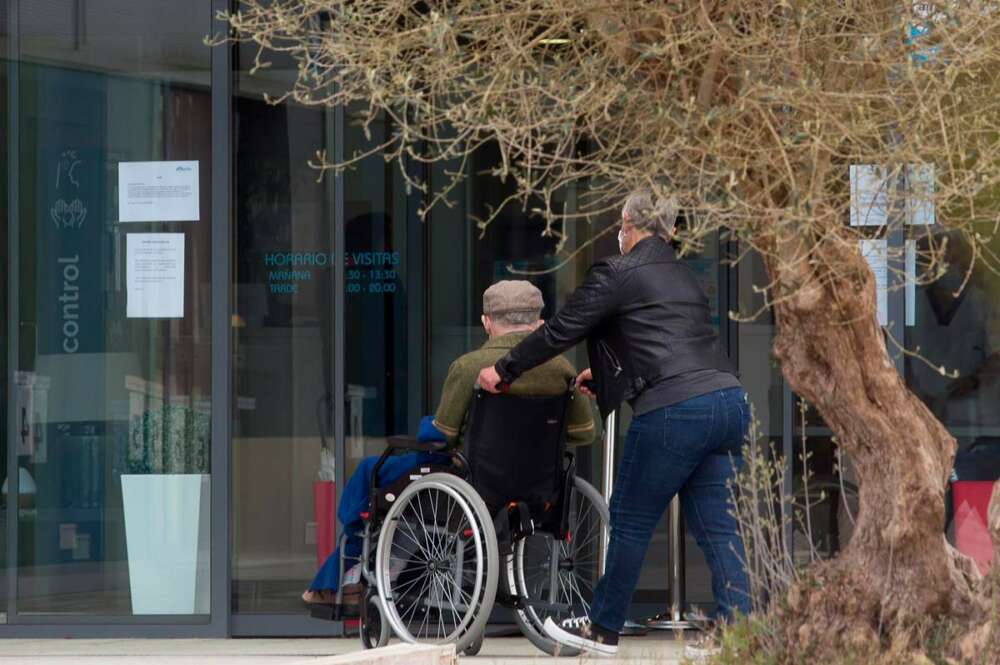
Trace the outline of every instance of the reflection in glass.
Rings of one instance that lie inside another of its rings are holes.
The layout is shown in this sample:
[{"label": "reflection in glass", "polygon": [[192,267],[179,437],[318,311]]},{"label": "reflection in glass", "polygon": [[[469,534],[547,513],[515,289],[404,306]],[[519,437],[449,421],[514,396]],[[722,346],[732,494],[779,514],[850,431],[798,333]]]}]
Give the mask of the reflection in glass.
[{"label": "reflection in glass", "polygon": [[[380,454],[389,435],[416,431],[416,425],[428,408],[423,369],[425,308],[423,236],[426,228],[416,215],[419,198],[406,190],[397,162],[388,162],[380,155],[372,155],[344,174],[345,264],[345,346],[346,420],[345,471],[349,476],[363,457]],[[391,121],[380,115],[369,127],[370,139],[366,139],[360,124],[363,115],[348,108],[345,123],[345,155],[357,154],[385,141],[392,131]]]},{"label": "reflection in glass", "polygon": [[[25,497],[18,508],[18,612],[72,615],[208,615],[208,484],[210,389],[210,136],[209,51],[201,42],[212,18],[203,3],[188,1],[166,5],[118,2],[83,5],[84,19],[68,32],[50,5],[22,4],[17,147],[20,206],[20,334],[15,385],[22,437],[16,442],[20,486],[35,489],[33,501]],[[195,160],[200,164],[196,184],[198,221],[121,223],[118,208],[118,166],[121,162]],[[126,308],[136,277],[125,264],[128,233],[180,233],[184,239],[182,316],[174,318],[128,318]]]},{"label": "reflection in glass", "polygon": [[[906,347],[915,353],[904,360],[908,385],[957,440],[958,448],[946,498],[946,532],[956,548],[975,559],[983,571],[992,556],[987,528],[986,510],[993,482],[1000,478],[1000,364],[1000,310],[996,306],[1000,293],[1000,277],[982,260],[973,263],[973,251],[968,242],[954,233],[938,232],[936,244],[947,240],[944,259],[949,268],[943,277],[932,284],[917,286],[907,300]],[[991,228],[983,227],[983,238],[992,238],[982,253],[994,256],[1000,245]],[[917,257],[926,251],[930,238],[923,236],[909,241]]]},{"label": "reflection in glass", "polygon": [[242,50],[235,102],[236,151],[235,218],[236,303],[234,356],[235,426],[232,447],[232,609],[240,613],[303,613],[301,595],[319,564],[332,549],[336,532],[334,497],[334,424],[333,347],[335,331],[333,292],[333,177],[317,182],[317,173],[307,164],[319,148],[333,149],[333,112],[289,104],[269,105],[263,94],[280,90],[291,73],[283,60],[258,75],[248,75],[252,57]]}]

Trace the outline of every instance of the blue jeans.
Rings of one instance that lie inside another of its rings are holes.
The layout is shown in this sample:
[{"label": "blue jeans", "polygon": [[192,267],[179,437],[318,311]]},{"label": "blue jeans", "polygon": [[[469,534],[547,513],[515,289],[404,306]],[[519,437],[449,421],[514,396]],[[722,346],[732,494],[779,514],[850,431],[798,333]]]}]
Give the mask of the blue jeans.
[{"label": "blue jeans", "polygon": [[729,483],[742,465],[741,449],[749,421],[749,410],[744,391],[739,387],[712,392],[632,418],[610,503],[611,533],[605,573],[597,584],[590,612],[590,620],[606,630],[621,631],[652,533],[674,496],[679,492],[687,527],[704,553],[711,572],[713,594],[717,604],[717,619],[727,620],[735,609],[746,614],[750,608],[746,575],[742,562],[745,558],[735,519],[730,513],[732,507]]}]

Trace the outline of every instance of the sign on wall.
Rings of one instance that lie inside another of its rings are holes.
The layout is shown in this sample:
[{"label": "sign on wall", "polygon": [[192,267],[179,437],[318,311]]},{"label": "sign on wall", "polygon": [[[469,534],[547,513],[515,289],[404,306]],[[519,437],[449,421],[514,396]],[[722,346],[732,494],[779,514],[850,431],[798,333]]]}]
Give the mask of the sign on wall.
[{"label": "sign on wall", "polygon": [[151,161],[147,162],[119,162],[118,169],[119,222],[190,221],[199,221],[199,161]]},{"label": "sign on wall", "polygon": [[102,276],[105,256],[103,218],[103,137],[93,128],[102,126],[105,118],[105,80],[99,75],[39,66],[35,72],[39,108],[45,110],[37,140],[36,164],[37,264],[37,337],[39,354],[65,354],[103,352],[105,299]]},{"label": "sign on wall", "polygon": [[126,246],[127,318],[183,318],[184,309],[184,233],[128,233]]}]

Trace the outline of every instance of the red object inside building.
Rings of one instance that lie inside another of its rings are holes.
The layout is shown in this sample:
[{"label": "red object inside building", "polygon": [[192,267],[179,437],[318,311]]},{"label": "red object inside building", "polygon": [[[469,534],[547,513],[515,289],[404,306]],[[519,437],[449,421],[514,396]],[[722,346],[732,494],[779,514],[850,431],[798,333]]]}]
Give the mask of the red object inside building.
[{"label": "red object inside building", "polygon": [[315,481],[313,487],[314,517],[316,524],[316,545],[317,567],[320,567],[336,546],[335,482],[329,481]]},{"label": "red object inside building", "polygon": [[987,515],[988,507],[995,481],[957,481],[952,483],[952,499],[954,514],[955,545],[959,551],[973,559],[982,573],[986,572],[994,556],[993,548],[988,529]]}]

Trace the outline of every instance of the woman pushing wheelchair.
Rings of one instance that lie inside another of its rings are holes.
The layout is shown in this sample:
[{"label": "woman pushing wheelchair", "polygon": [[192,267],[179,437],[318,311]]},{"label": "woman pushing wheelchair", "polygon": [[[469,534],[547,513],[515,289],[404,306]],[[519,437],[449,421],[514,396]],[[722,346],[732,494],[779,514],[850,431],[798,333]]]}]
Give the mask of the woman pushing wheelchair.
[{"label": "woman pushing wheelchair", "polygon": [[611,503],[611,533],[604,574],[595,590],[588,617],[574,617],[558,623],[547,619],[545,630],[550,638],[568,647],[613,657],[652,533],[675,494],[680,494],[686,523],[704,553],[710,568],[719,621],[749,610],[743,548],[731,513],[729,484],[742,465],[741,451],[750,416],[746,395],[711,325],[708,300],[692,270],[679,260],[671,244],[678,207],[673,199],[657,200],[649,190],[630,194],[622,209],[619,237],[620,255],[598,260],[561,310],[479,374],[478,384],[492,392],[515,389],[526,373],[586,339],[591,366],[576,377],[579,390],[596,398],[603,418],[627,400],[634,413],[618,468]]}]

